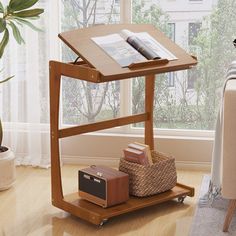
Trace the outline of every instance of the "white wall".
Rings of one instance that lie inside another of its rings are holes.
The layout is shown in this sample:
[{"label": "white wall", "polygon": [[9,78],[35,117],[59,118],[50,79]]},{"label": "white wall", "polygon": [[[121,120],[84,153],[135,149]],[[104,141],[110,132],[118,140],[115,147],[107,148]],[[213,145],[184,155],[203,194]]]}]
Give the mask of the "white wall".
[{"label": "white wall", "polygon": [[181,11],[179,12],[190,11],[209,11],[214,3],[214,0],[201,0],[197,1],[183,0],[158,0],[160,1],[154,0],[150,0],[151,3],[157,3],[161,6],[164,11],[171,12],[176,12]]},{"label": "white wall", "polygon": [[[63,161],[67,163],[90,164],[118,165],[119,158],[122,156],[122,150],[130,143],[135,141],[144,142],[142,136],[138,135],[98,134],[87,134],[63,139],[61,143],[61,152]],[[210,166],[213,140],[212,138],[181,137],[169,136],[157,136],[155,139],[155,150],[174,156],[177,164],[180,168],[197,169],[205,169],[209,170]]]},{"label": "white wall", "polygon": [[[61,139],[60,143],[61,157],[64,163],[87,165],[95,164],[99,164],[117,166],[120,158],[123,153],[122,149],[126,148],[129,143],[137,141],[138,142],[144,142],[143,135],[118,134],[106,133],[107,134],[99,133],[89,133],[91,134],[79,135],[62,139]],[[159,136],[155,136],[155,149],[168,155],[174,156],[176,161],[177,167],[191,169],[210,170],[213,138],[209,137],[170,136],[162,135]],[[5,125],[3,145],[9,146],[6,138],[8,135],[19,136],[21,137],[19,142],[17,143],[20,153],[16,153],[16,155],[24,156],[27,152],[25,142],[26,144],[28,135],[24,129],[12,129]],[[46,151],[50,143],[49,133],[46,130],[42,132],[42,154],[47,155]]]}]

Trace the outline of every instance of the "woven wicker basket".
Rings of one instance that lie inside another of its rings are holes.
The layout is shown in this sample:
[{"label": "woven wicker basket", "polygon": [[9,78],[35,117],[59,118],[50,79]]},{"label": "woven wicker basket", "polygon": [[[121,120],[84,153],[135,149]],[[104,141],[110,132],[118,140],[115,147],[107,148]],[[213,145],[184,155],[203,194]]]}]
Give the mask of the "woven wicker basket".
[{"label": "woven wicker basket", "polygon": [[165,154],[154,151],[152,151],[152,157],[154,165],[149,166],[145,166],[135,163],[127,161],[122,158],[120,159],[119,170],[128,174],[129,174],[129,191],[130,195],[141,197],[149,196],[169,190],[175,186],[177,181],[177,178],[175,164],[175,160],[173,157],[167,156]]}]

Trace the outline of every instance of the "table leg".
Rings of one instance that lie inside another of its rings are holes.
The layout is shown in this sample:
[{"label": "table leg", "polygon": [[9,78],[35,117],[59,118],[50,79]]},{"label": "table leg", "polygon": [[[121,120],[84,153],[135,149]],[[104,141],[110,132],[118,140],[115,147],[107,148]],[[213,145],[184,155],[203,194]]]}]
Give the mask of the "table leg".
[{"label": "table leg", "polygon": [[225,219],[224,225],[223,228],[223,232],[227,232],[232,219],[234,213],[236,208],[236,199],[231,199],[229,203],[227,213]]},{"label": "table leg", "polygon": [[153,103],[154,99],[155,81],[155,75],[149,75],[145,77],[145,112],[148,113],[148,120],[145,121],[145,144],[149,145],[151,150],[154,150],[154,143],[153,124]]},{"label": "table leg", "polygon": [[51,139],[51,179],[52,199],[52,203],[54,203],[58,202],[63,199],[63,195],[61,179],[60,157],[59,150],[59,111],[60,89],[60,79],[61,81],[60,68],[57,66],[56,62],[50,62],[50,121],[51,127],[50,125]]}]

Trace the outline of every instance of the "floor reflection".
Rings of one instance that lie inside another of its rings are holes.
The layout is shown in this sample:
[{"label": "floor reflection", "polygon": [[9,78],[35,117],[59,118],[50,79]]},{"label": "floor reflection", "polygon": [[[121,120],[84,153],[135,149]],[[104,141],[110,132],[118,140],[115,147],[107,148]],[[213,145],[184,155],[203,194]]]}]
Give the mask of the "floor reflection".
[{"label": "floor reflection", "polygon": [[[70,215],[66,213],[63,215],[56,215],[52,216],[51,220],[52,228],[47,233],[47,235],[59,236],[66,235],[70,236],[87,235],[115,236],[122,235],[133,235],[137,233],[137,235],[145,235],[140,232],[149,232],[146,235],[152,236],[157,236],[158,229],[161,229],[162,232],[165,232],[164,236],[175,236],[177,227],[176,226],[176,222],[168,220],[169,215],[178,213],[180,217],[186,217],[186,210],[191,207],[186,204],[180,204],[174,201],[169,201],[171,202],[164,203],[158,206],[150,207],[123,215],[119,216],[109,219],[107,223],[101,227],[94,225],[79,218]],[[191,210],[190,210],[189,214],[191,214]]]}]

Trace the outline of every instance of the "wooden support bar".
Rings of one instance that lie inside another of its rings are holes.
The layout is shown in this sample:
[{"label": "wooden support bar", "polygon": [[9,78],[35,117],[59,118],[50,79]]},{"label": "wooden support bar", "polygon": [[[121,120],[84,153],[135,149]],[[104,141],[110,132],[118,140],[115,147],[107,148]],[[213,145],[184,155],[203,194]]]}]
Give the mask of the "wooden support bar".
[{"label": "wooden support bar", "polygon": [[59,133],[58,129],[59,125],[59,112],[60,90],[60,85],[61,77],[60,73],[58,69],[58,63],[56,62],[50,62],[49,70],[50,78],[50,123],[51,145],[51,175],[52,179],[51,183],[52,197],[52,202],[58,202],[62,200],[63,199],[63,195],[61,179],[61,173],[59,153]]},{"label": "wooden support bar", "polygon": [[114,119],[90,124],[77,126],[75,127],[67,128],[59,130],[59,138],[62,138],[80,134],[92,132],[119,126],[122,126],[134,123],[142,122],[147,120],[148,118],[148,113],[144,113],[136,115],[135,115],[119,118]]},{"label": "wooden support bar", "polygon": [[132,70],[137,69],[154,66],[163,66],[161,65],[166,64],[170,61],[167,59],[160,59],[156,60],[150,60],[143,62],[133,63],[128,66],[128,68]]},{"label": "wooden support bar", "polygon": [[227,232],[230,224],[233,217],[234,211],[235,213],[236,205],[236,199],[230,199],[227,212],[225,219],[223,228],[223,232]]},{"label": "wooden support bar", "polygon": [[187,196],[193,197],[195,193],[195,192],[194,188],[188,186],[180,183],[177,183],[176,186],[186,189],[190,190],[189,191],[188,195]]},{"label": "wooden support bar", "polygon": [[145,121],[145,144],[149,145],[151,150],[154,150],[154,143],[153,124],[153,102],[154,98],[155,80],[155,75],[149,75],[145,77],[145,112],[149,114],[148,118],[149,119]]},{"label": "wooden support bar", "polygon": [[[96,83],[101,82],[100,79],[101,75],[98,70],[94,69],[95,68],[90,67],[83,63],[79,63],[75,64],[70,63],[56,62],[56,63],[61,75],[62,75],[78,79]],[[55,61],[53,61],[49,63],[55,63]]]}]

